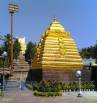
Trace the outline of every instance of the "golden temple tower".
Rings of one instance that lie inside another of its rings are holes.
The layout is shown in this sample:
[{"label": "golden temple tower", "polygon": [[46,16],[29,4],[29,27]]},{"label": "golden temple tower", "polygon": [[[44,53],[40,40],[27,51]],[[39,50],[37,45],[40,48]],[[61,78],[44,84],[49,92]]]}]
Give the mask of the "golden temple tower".
[{"label": "golden temple tower", "polygon": [[73,39],[71,37],[69,33],[65,31],[63,26],[54,18],[53,22],[50,25],[47,30],[42,36],[38,45],[36,54],[35,55],[32,64],[32,72],[33,70],[32,76],[31,78],[43,80],[64,80],[68,81],[69,80],[73,80],[75,78],[74,75],[74,71],[81,69],[82,69],[83,65],[82,59],[81,58],[79,54],[77,46]]}]

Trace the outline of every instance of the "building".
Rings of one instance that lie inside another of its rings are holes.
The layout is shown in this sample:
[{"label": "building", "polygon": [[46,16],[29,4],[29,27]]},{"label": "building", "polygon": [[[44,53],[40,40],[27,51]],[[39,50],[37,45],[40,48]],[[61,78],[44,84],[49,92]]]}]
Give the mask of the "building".
[{"label": "building", "polygon": [[79,54],[79,52],[76,44],[72,38],[71,39],[70,33],[65,31],[64,27],[54,18],[53,22],[50,24],[46,32],[44,32],[38,44],[37,51],[34,57],[32,64],[32,70],[30,70],[29,75],[29,80],[52,80],[67,81],[71,81],[75,79],[75,75],[74,72],[83,68],[83,64],[82,59]]},{"label": "building", "polygon": [[18,40],[21,46],[21,53],[24,54],[25,54],[26,46],[25,37],[17,37]]},{"label": "building", "polygon": [[14,73],[12,79],[17,80],[21,80],[19,79],[26,80],[27,75],[30,67],[29,66],[28,62],[25,61],[25,56],[24,56],[26,48],[26,46],[25,37],[17,37],[18,40],[21,46],[21,51],[19,56],[18,59],[13,61],[14,71]]}]

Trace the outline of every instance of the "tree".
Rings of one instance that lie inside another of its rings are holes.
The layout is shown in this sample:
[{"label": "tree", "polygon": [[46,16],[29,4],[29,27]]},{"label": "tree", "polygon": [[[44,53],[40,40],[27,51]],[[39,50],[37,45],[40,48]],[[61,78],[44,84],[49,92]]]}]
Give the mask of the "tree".
[{"label": "tree", "polygon": [[4,46],[2,46],[4,45],[0,46],[0,56],[1,56],[4,50]]},{"label": "tree", "polygon": [[21,50],[21,46],[17,38],[14,42],[13,49],[14,53],[13,51],[14,55],[14,59],[16,59],[17,60]]},{"label": "tree", "polygon": [[[8,55],[8,59],[7,57],[8,61],[7,59],[8,63],[7,65],[10,66],[11,60],[11,36],[12,35],[8,34],[4,36],[4,43],[0,49],[0,53],[3,53],[3,51],[6,51]],[[13,44],[13,52],[14,50],[13,55],[14,55],[13,58],[14,60],[14,58],[17,59],[19,55],[21,49],[20,44],[17,39],[16,39]]]},{"label": "tree", "polygon": [[[4,47],[2,45],[0,48],[0,56],[2,56],[3,51]],[[3,61],[1,57],[0,59],[0,67],[4,66],[3,65]]]},{"label": "tree", "polygon": [[80,51],[80,55],[83,57],[81,58],[89,58],[90,56],[88,51],[87,48],[82,48],[81,53]]},{"label": "tree", "polygon": [[8,34],[4,36],[4,42],[3,51],[6,51],[8,55],[8,66],[10,66],[11,60],[11,36],[12,35]]},{"label": "tree", "polygon": [[80,53],[83,59],[84,58],[93,58],[97,59],[97,43],[93,46],[91,46],[86,48],[82,48],[81,52]]},{"label": "tree", "polygon": [[27,48],[25,52],[25,60],[30,64],[31,64],[31,60],[32,60],[36,51],[36,44],[31,42],[31,41],[27,44]]},{"label": "tree", "polygon": [[[10,55],[11,55],[10,51],[11,41],[10,43],[11,37],[11,36],[12,35],[8,34],[4,36],[0,36],[0,40],[4,41],[3,42],[3,44],[0,48],[0,54],[1,56],[3,52],[6,51],[7,53],[6,65],[9,66],[10,66]],[[2,65],[2,61],[3,62],[1,58],[0,60],[0,65]]]}]

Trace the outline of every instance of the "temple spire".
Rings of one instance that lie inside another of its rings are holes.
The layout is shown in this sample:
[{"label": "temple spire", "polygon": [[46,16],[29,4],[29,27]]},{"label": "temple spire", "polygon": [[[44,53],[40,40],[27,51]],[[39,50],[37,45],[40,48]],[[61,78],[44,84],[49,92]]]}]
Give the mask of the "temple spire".
[{"label": "temple spire", "polygon": [[35,69],[39,68],[50,69],[66,69],[70,70],[75,69],[75,70],[77,69],[81,69],[83,65],[82,60],[79,54],[77,47],[75,43],[68,32],[65,31],[63,26],[57,21],[56,21],[56,17],[55,16],[53,20],[56,22],[54,22],[52,22],[44,35],[40,40],[39,44],[37,48],[37,51],[33,60],[32,67]]},{"label": "temple spire", "polygon": [[60,21],[59,23],[56,16],[54,16],[53,19],[52,23],[50,24],[48,30],[58,30],[64,32],[65,31],[64,28],[60,23]]},{"label": "temple spire", "polygon": [[57,17],[55,15],[53,18],[54,23],[55,22],[57,21]]}]

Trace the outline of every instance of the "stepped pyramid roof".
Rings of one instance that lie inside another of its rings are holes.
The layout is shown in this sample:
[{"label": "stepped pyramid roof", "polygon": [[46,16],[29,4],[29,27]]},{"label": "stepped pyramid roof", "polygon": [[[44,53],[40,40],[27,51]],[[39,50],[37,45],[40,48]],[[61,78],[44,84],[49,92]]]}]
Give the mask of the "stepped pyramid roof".
[{"label": "stepped pyramid roof", "polygon": [[42,36],[39,42],[37,49],[37,51],[34,57],[32,64],[32,68],[37,69],[41,69],[39,68],[46,69],[75,69],[73,70],[77,69],[81,69],[83,67],[83,63],[81,58],[79,54],[77,46],[73,39],[71,37],[69,33],[65,31],[63,26],[55,19],[54,20],[50,25],[47,30]]}]

